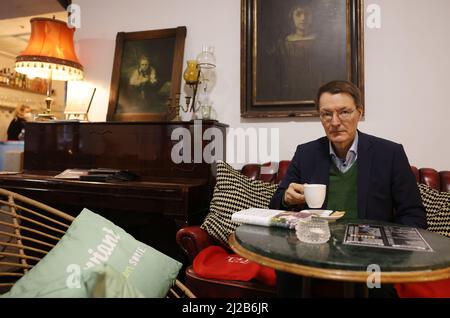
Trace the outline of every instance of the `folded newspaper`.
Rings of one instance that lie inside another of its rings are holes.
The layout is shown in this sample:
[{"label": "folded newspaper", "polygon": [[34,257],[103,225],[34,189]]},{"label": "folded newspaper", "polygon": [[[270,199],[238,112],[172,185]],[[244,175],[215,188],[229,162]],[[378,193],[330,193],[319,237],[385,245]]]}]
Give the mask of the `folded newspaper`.
[{"label": "folded newspaper", "polygon": [[235,222],[240,223],[250,224],[264,226],[275,226],[282,227],[290,229],[294,229],[298,221],[305,218],[313,216],[317,216],[317,214],[309,212],[298,212],[266,209],[254,208],[249,209],[243,210],[236,212],[232,215],[231,220]]}]

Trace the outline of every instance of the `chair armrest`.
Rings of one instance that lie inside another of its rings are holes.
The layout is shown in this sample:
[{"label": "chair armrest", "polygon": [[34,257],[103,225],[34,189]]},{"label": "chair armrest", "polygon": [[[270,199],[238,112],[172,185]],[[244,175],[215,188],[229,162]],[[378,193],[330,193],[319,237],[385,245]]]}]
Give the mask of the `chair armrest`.
[{"label": "chair armrest", "polygon": [[216,244],[214,240],[205,230],[200,228],[200,226],[191,226],[182,228],[178,231],[176,235],[176,239],[177,243],[187,255],[191,264],[195,257],[200,251],[209,246]]}]

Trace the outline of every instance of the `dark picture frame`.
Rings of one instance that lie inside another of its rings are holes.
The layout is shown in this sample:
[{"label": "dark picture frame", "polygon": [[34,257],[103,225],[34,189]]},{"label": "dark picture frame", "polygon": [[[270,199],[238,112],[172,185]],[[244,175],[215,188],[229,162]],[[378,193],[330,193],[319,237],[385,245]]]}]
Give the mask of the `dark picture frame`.
[{"label": "dark picture frame", "polygon": [[107,116],[107,121],[163,121],[168,119],[169,113],[168,105],[170,100],[174,100],[179,93],[181,88],[182,65],[183,61],[186,32],[186,26],[180,26],[176,28],[134,32],[118,32],[116,39],[116,44],[110,90],[109,106]]},{"label": "dark picture frame", "polygon": [[361,89],[364,103],[364,44],[363,0],[241,0],[241,117],[247,118],[260,117],[314,117],[319,115],[314,102],[316,92],[320,86],[332,80],[348,80],[354,83]]}]

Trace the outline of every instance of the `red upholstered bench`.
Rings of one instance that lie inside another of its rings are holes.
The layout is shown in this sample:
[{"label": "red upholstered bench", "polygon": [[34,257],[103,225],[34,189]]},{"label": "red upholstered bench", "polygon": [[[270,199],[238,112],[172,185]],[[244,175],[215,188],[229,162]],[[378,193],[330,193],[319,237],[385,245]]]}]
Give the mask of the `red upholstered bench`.
[{"label": "red upholstered bench", "polygon": [[[276,296],[276,292],[274,288],[268,287],[257,282],[246,282],[211,279],[207,279],[200,277],[194,273],[192,266],[188,266],[186,270],[186,285],[199,297],[272,297]],[[177,233],[176,239],[178,244],[186,253],[191,264],[198,252],[207,247],[220,244],[204,230],[197,226],[190,226],[180,229]],[[283,178],[291,161],[285,160],[278,163],[268,163],[263,165],[255,164],[248,164],[244,166],[241,172],[248,177],[278,184]],[[431,168],[424,168],[418,169],[412,165],[412,170],[416,177],[417,182],[424,183],[435,189],[442,191],[450,192],[450,171],[443,171],[439,172]],[[312,293],[320,296],[321,291],[325,294],[330,290],[337,290],[331,287],[336,283],[331,281],[318,287],[316,291],[313,286]]]}]

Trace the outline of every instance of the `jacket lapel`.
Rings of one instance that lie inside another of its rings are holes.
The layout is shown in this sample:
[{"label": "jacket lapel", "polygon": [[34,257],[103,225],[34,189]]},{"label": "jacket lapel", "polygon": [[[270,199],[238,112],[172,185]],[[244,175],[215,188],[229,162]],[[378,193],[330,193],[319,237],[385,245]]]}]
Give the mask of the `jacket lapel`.
[{"label": "jacket lapel", "polygon": [[[316,158],[317,162],[315,173],[313,174],[315,178],[314,183],[327,185],[327,189],[329,185],[330,156],[329,153],[329,143],[326,137],[320,140],[318,152],[318,157]],[[327,196],[322,208],[326,209],[328,198]]]},{"label": "jacket lapel", "polygon": [[357,162],[358,166],[357,189],[358,193],[357,194],[358,218],[366,218],[367,210],[367,200],[369,188],[370,179],[370,175],[373,153],[371,148],[372,144],[369,136],[365,134],[358,131],[359,136],[358,145],[358,157]]}]

